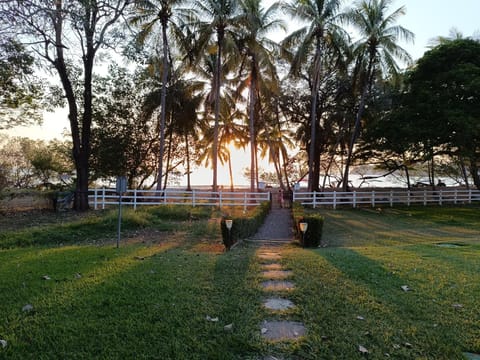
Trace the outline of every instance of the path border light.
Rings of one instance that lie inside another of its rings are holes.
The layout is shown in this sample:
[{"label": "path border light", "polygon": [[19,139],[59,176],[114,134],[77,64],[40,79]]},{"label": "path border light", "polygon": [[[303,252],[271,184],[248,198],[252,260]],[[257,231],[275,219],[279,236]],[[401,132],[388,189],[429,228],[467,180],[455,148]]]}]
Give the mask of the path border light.
[{"label": "path border light", "polygon": [[233,224],[233,220],[231,219],[226,219],[225,221],[225,225],[228,231],[228,235],[227,246],[226,245],[227,251],[230,250],[231,245],[231,231]]},{"label": "path border light", "polygon": [[299,224],[300,230],[302,234],[302,246],[305,247],[305,239],[304,241],[306,230],[307,232],[308,224],[307,222],[300,222]]}]

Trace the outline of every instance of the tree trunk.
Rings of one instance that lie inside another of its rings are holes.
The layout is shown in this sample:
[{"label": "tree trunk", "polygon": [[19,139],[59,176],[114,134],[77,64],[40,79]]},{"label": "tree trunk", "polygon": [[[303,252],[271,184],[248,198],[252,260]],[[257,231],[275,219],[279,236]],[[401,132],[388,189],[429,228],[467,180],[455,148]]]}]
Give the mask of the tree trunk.
[{"label": "tree trunk", "polygon": [[168,180],[169,170],[171,157],[172,145],[173,131],[174,130],[170,129],[169,134],[169,145],[168,149],[166,167],[165,176],[163,188],[165,190],[167,186]]},{"label": "tree trunk", "polygon": [[317,112],[318,93],[319,87],[319,79],[321,67],[321,51],[320,40],[317,39],[315,56],[314,63],[313,76],[313,80],[311,94],[310,132],[310,144],[308,156],[309,161],[308,168],[308,191],[310,192],[314,191],[318,184],[315,187],[314,176],[314,167],[316,148],[316,134]]},{"label": "tree trunk", "polygon": [[368,92],[370,85],[370,80],[373,76],[373,68],[374,58],[374,54],[370,56],[368,67],[367,70],[365,83],[362,92],[360,102],[355,119],[354,128],[348,148],[348,153],[346,161],[344,170],[344,174],[342,182],[343,185],[342,190],[347,192],[349,189],[349,172],[353,151],[354,146],[360,131],[360,122],[363,115],[365,109],[365,105]]},{"label": "tree trunk", "polygon": [[469,189],[469,181],[466,169],[466,167],[464,159],[461,155],[459,158],[459,159],[462,175],[464,179],[466,188]]},{"label": "tree trunk", "polygon": [[470,158],[470,171],[473,181],[474,185],[478,188],[476,189],[480,189],[480,181],[479,168],[477,164],[477,158],[474,156]]},{"label": "tree trunk", "polygon": [[163,19],[161,20],[162,27],[162,42],[163,48],[162,71],[162,78],[161,101],[160,124],[160,146],[159,150],[157,184],[157,190],[161,190],[162,186],[163,168],[163,162],[165,143],[165,134],[166,112],[166,96],[168,77],[169,64],[168,63],[168,49],[167,26],[167,20]]},{"label": "tree trunk", "polygon": [[310,129],[310,143],[308,155],[308,161],[309,159],[308,168],[308,191],[310,192],[314,191],[314,168],[316,133],[317,108],[318,88],[317,81],[315,78],[311,96],[311,113],[310,120],[311,124]]},{"label": "tree trunk", "polygon": [[232,166],[231,155],[229,151],[228,158],[229,175],[230,183],[230,189],[233,193],[234,189],[233,175]]},{"label": "tree trunk", "polygon": [[63,34],[63,15],[62,2],[58,1],[56,4],[55,20],[56,52],[57,57],[53,63],[59,75],[68,105],[69,111],[69,120],[73,146],[72,151],[77,176],[74,201],[74,208],[78,211],[84,211],[88,209],[88,157],[82,147],[83,143],[81,138],[76,99],[72,84],[69,77],[66,63],[64,57]]},{"label": "tree trunk", "polygon": [[219,128],[220,106],[221,73],[222,61],[221,62],[223,40],[224,36],[224,29],[218,29],[217,34],[217,53],[215,75],[215,90],[214,128],[214,136],[212,150],[213,181],[212,189],[215,193],[218,189],[218,185],[217,181],[218,175],[218,140]]},{"label": "tree trunk", "polygon": [[188,133],[185,133],[185,138],[186,156],[186,163],[187,181],[187,191],[191,191],[191,185],[190,166],[190,159],[189,148]]},{"label": "tree trunk", "polygon": [[255,175],[258,171],[256,167],[255,135],[255,120],[254,116],[255,112],[256,92],[256,78],[255,57],[252,57],[252,69],[250,77],[250,94],[249,115],[249,125],[250,145],[251,153],[250,180],[250,191],[253,192],[255,191],[255,181],[256,177]]}]

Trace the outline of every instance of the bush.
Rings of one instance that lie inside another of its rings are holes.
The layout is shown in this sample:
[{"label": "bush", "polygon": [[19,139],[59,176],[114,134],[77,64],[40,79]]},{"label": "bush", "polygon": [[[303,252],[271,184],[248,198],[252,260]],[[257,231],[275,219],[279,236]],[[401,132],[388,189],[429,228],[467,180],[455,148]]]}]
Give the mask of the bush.
[{"label": "bush", "polygon": [[[295,202],[292,207],[292,213],[295,226],[295,232],[296,236],[300,241],[301,245],[305,247],[318,247],[321,243],[324,219],[322,216],[317,213],[306,213],[303,207],[299,202]],[[299,225],[302,221],[308,223],[306,232],[303,236]]]},{"label": "bush", "polygon": [[[255,208],[255,211],[248,216],[233,217],[226,215],[222,217],[221,224],[221,230],[223,242],[227,250],[240,239],[244,239],[255,234],[264,221],[270,210],[270,202],[264,202]],[[225,223],[226,218],[233,220],[232,228],[229,233]]]}]

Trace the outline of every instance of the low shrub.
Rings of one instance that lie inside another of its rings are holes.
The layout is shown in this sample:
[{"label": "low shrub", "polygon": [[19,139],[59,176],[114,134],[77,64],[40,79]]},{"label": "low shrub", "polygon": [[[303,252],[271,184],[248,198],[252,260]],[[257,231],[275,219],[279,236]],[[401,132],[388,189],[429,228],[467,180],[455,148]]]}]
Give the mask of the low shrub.
[{"label": "low shrub", "polygon": [[[300,203],[296,202],[292,206],[292,213],[293,219],[295,226],[295,233],[300,242],[303,247],[318,247],[321,243],[324,220],[324,217],[316,213],[307,213],[304,208]],[[302,222],[308,223],[306,233],[302,234],[299,224]]]},{"label": "low shrub", "polygon": [[[254,211],[249,214],[249,216],[238,216],[234,217],[227,215],[229,214],[223,216],[221,222],[221,230],[223,242],[227,250],[239,240],[247,238],[255,234],[264,221],[270,210],[270,202],[267,201],[256,207]],[[232,227],[230,231],[227,229],[225,221],[227,219],[233,220]]]}]

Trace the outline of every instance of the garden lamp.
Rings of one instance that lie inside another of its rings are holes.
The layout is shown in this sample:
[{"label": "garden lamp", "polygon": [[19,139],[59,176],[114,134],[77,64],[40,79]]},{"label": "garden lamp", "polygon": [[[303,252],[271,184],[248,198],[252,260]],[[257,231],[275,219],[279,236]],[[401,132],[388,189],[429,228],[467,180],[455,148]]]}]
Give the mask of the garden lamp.
[{"label": "garden lamp", "polygon": [[299,224],[300,230],[302,233],[302,245],[304,248],[305,244],[304,241],[304,237],[308,227],[308,223],[306,222],[300,222]]}]

